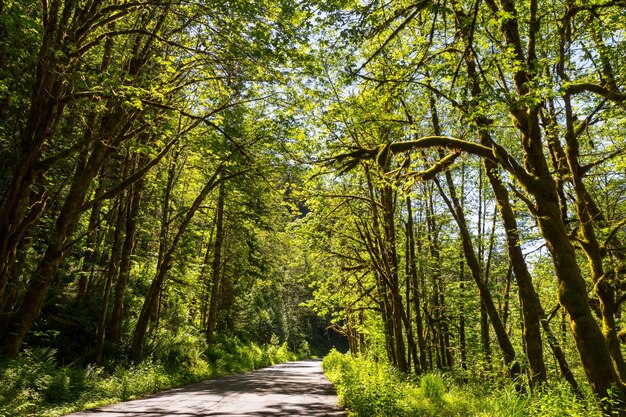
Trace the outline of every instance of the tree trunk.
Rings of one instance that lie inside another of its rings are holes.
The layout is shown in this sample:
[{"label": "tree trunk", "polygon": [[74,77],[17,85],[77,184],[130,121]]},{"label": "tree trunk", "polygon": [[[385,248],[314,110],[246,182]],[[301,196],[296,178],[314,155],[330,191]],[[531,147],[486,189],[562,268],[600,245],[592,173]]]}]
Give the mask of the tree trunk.
[{"label": "tree trunk", "polygon": [[511,206],[507,189],[502,183],[499,172],[493,162],[484,160],[487,174],[496,198],[497,207],[501,216],[506,235],[509,256],[518,286],[520,300],[524,322],[524,339],[526,346],[531,375],[531,387],[547,381],[547,375],[543,355],[543,350],[540,330],[541,326],[539,313],[541,308],[538,295],[534,289],[531,276],[528,270],[521,248],[517,223],[513,210]]},{"label": "tree trunk", "polygon": [[[585,282],[577,263],[575,251],[563,222],[559,198],[555,181],[551,173],[543,152],[542,134],[538,113],[538,107],[524,106],[509,109],[520,135],[525,157],[526,168],[533,178],[519,178],[527,190],[535,199],[536,206],[534,209],[541,232],[551,253],[559,287],[558,293],[559,301],[569,316],[570,324],[585,373],[595,395],[600,399],[616,397],[620,400],[615,404],[603,403],[607,412],[615,412],[626,416],[626,391],[618,376],[610,350],[589,306]],[[493,0],[485,0],[495,17],[504,10],[510,16],[501,20],[501,30],[506,42],[519,62],[530,62],[532,67],[537,59],[532,48],[528,52],[528,59],[524,54],[519,29],[515,4],[510,0],[502,0],[502,9]],[[522,66],[515,70],[513,79],[516,93],[521,97],[526,97],[534,81],[526,66]],[[535,10],[531,8],[531,25],[535,30],[539,23]]]},{"label": "tree trunk", "polygon": [[206,246],[202,267],[200,273],[200,277],[201,281],[204,281],[204,287],[200,297],[201,305],[201,318],[202,328],[206,329],[211,292],[211,279],[207,275],[208,266],[211,259],[211,249],[213,242],[216,218],[211,223],[209,237]]},{"label": "tree trunk", "polygon": [[225,188],[222,182],[219,188],[216,212],[216,233],[214,249],[214,253],[212,267],[212,277],[211,294],[208,313],[206,331],[206,339],[209,344],[213,343],[216,324],[218,316],[219,302],[218,296],[220,292],[222,265],[222,250],[224,242],[224,217],[225,195]]},{"label": "tree trunk", "polygon": [[394,253],[388,246],[390,242],[385,238],[389,232],[384,215],[380,215],[380,207],[383,211],[387,210],[382,197],[379,205],[376,201],[376,191],[383,193],[380,189],[375,190],[370,174],[367,175],[371,217],[371,226],[363,218],[357,221],[358,230],[372,262],[373,273],[376,279],[376,288],[383,322],[387,353],[390,363],[399,368],[406,370],[406,352],[403,339],[402,324],[398,326],[397,315],[401,313],[404,317],[404,308],[397,309],[398,302],[393,290],[394,272],[390,266],[392,261],[390,255]]},{"label": "tree trunk", "polygon": [[576,255],[560,217],[558,202],[554,194],[551,199],[545,198],[537,198],[537,204],[539,224],[543,235],[553,256],[553,261],[559,284],[559,302],[566,310],[570,320],[570,324],[587,378],[594,392],[598,398],[607,398],[612,387],[621,385],[613,364],[611,355],[601,331],[593,315],[588,302],[585,282],[576,262]]},{"label": "tree trunk", "polygon": [[[73,76],[78,61],[61,58],[72,51],[81,48],[88,37],[75,36],[78,28],[86,30],[85,36],[99,22],[98,18],[104,19],[112,16],[100,15],[100,4],[92,4],[86,8],[82,5],[76,5],[74,18],[79,14],[93,26],[74,25],[69,12],[71,5],[55,0],[48,3],[47,13],[54,18],[43,20],[43,32],[38,51],[32,91],[25,125],[22,131],[19,146],[19,160],[13,173],[0,208],[0,305],[9,279],[9,274],[28,228],[37,221],[47,204],[47,198],[45,190],[40,193],[44,197],[39,200],[31,200],[32,189],[38,179],[45,177],[45,171],[50,168],[40,163],[44,146],[54,135],[68,103],[67,97],[69,92],[73,91]],[[34,304],[25,309],[20,320],[28,328],[29,316],[38,314],[38,302],[33,300]],[[106,46],[101,65],[108,65]],[[37,286],[47,289],[46,277]],[[65,19],[56,18],[62,7]],[[18,339],[23,329],[12,331]],[[111,44],[112,37],[106,43]],[[33,310],[27,314],[25,310]],[[110,22],[116,21],[115,16]]]},{"label": "tree trunk", "polygon": [[[397,365],[400,372],[408,372],[408,365],[406,359],[406,348],[403,327],[403,322],[409,321],[401,319],[405,313],[400,293],[398,272],[398,265],[396,247],[395,214],[394,194],[391,185],[386,184],[381,187],[380,193],[380,197],[382,208],[382,222],[384,238],[381,244],[381,254],[385,265],[383,277],[390,293],[390,299],[392,310],[393,327],[395,336],[395,342]],[[410,322],[407,330],[411,330]],[[409,341],[413,338],[409,336]]]},{"label": "tree trunk", "polygon": [[460,283],[459,286],[460,291],[459,308],[459,345],[461,357],[461,366],[463,370],[467,370],[467,345],[466,340],[465,317],[465,305],[464,301],[465,293],[465,272],[464,270],[465,262],[461,259],[459,269],[459,279]]},{"label": "tree trunk", "polygon": [[415,314],[415,320],[417,336],[417,341],[419,348],[419,363],[418,358],[414,358],[415,362],[414,368],[417,375],[427,368],[426,357],[426,341],[424,337],[422,314],[421,315],[420,288],[416,263],[416,249],[414,225],[411,199],[408,195],[406,199],[407,209],[407,249],[406,260],[408,267],[407,282],[410,282],[410,297],[407,293],[407,305],[412,297]]},{"label": "tree trunk", "polygon": [[21,239],[28,226],[23,220],[29,217],[28,211],[31,189],[40,173],[40,169],[37,168],[43,145],[52,136],[60,117],[65,107],[65,102],[59,99],[64,96],[70,85],[61,78],[64,72],[58,60],[54,58],[54,28],[45,28],[38,56],[36,74],[31,95],[31,101],[26,124],[22,134],[22,139],[20,145],[20,161],[17,163],[0,209],[0,300],[3,299],[5,289],[8,282],[10,269],[16,258]]},{"label": "tree trunk", "polygon": [[[510,261],[518,284],[519,294],[524,322],[524,330],[523,335],[530,367],[530,379],[531,387],[546,381],[547,375],[544,360],[540,329],[539,311],[541,307],[525,262],[521,248],[516,218],[510,203],[508,192],[501,179],[497,164],[491,160],[483,159],[485,171],[495,195],[497,208],[501,216],[505,231]],[[467,67],[467,71],[471,86],[471,94],[473,99],[479,99],[482,93],[480,78],[476,66],[474,54],[470,52],[464,57]],[[478,136],[482,145],[491,147],[494,143],[488,131],[489,121],[479,115],[475,121],[479,128]],[[461,27],[464,38],[467,42],[471,42],[470,28],[462,23]],[[457,4],[455,12],[460,21],[464,21],[467,17]]]},{"label": "tree trunk", "polygon": [[229,157],[217,167],[212,176],[207,182],[187,211],[177,231],[168,248],[160,258],[155,277],[151,284],[143,304],[133,335],[131,359],[137,363],[142,360],[143,346],[143,342],[153,309],[158,302],[164,280],[173,263],[173,256],[178,246],[180,239],[202,203],[210,192],[225,179],[239,175],[239,173],[232,174],[227,177],[222,176],[222,172]]},{"label": "tree trunk", "polygon": [[110,324],[110,339],[113,343],[117,343],[121,340],[124,315],[124,295],[126,286],[128,282],[131,266],[131,259],[134,249],[135,239],[137,227],[137,216],[139,212],[143,187],[143,181],[138,181],[128,193],[128,211],[126,215],[125,236],[119,270],[119,274],[116,285],[114,302],[111,313]]},{"label": "tree trunk", "polygon": [[121,240],[126,220],[125,216],[126,208],[123,195],[118,198],[118,207],[110,258],[108,266],[101,304],[99,324],[96,332],[95,357],[95,362],[98,366],[102,363],[105,337],[105,328],[109,303],[110,294],[114,278],[117,277],[122,250],[121,245]]},{"label": "tree trunk", "polygon": [[0,350],[10,357],[15,357],[20,349],[21,343],[39,314],[49,287],[52,283],[57,272],[60,262],[63,257],[66,246],[81,213],[81,208],[89,186],[99,170],[103,161],[105,147],[101,143],[96,145],[87,161],[87,150],[83,151],[83,156],[79,162],[68,194],[56,222],[54,233],[49,242],[45,252],[43,258],[33,276],[19,308],[12,317],[12,321],[7,331]]},{"label": "tree trunk", "polygon": [[430,305],[431,317],[429,317],[430,326],[432,331],[432,342],[436,355],[437,368],[440,369],[447,367],[447,360],[445,340],[445,332],[447,332],[447,325],[443,322],[446,320],[445,313],[445,299],[442,295],[443,291],[443,287],[441,270],[441,259],[439,237],[435,217],[432,193],[429,193],[426,203],[426,229],[429,253],[432,260],[431,284],[432,290],[431,301]]},{"label": "tree trunk", "polygon": [[[480,264],[473,247],[471,236],[465,218],[464,212],[457,197],[452,177],[449,171],[445,171],[445,176],[448,188],[450,194],[450,198],[447,197],[436,179],[435,180],[441,195],[454,218],[459,228],[464,255],[474,281],[478,288],[481,300],[491,321],[498,343],[503,354],[504,361],[508,368],[511,378],[515,379],[521,372],[521,367],[516,357],[515,351],[508,335],[499,315],[490,292],[482,277]],[[435,133],[441,136],[441,130],[439,126],[439,121],[433,97],[431,95],[431,112]]]},{"label": "tree trunk", "polygon": [[223,177],[222,172],[225,161],[219,165],[212,176],[207,182],[187,211],[173,239],[168,248],[165,252],[159,265],[155,277],[150,286],[137,321],[133,335],[131,359],[136,363],[141,362],[143,351],[143,342],[154,306],[156,305],[166,276],[173,264],[173,257],[183,234],[199,208],[210,192],[227,178],[234,176],[235,174],[228,177]]},{"label": "tree trunk", "polygon": [[[102,202],[97,202],[91,209],[83,258],[83,263],[79,278],[76,301],[79,305],[83,303],[87,295],[88,282],[92,280],[96,260],[98,257],[98,225],[100,221],[100,217]],[[104,185],[100,184],[96,192],[96,197],[100,195],[104,192]],[[105,173],[101,171],[100,176],[102,179],[106,177]],[[104,166],[103,171],[107,168]]]},{"label": "tree trunk", "polygon": [[578,384],[568,364],[564,353],[559,343],[550,326],[544,311],[537,298],[537,303],[539,306],[539,315],[541,324],[548,343],[558,364],[561,375],[568,383],[574,394],[580,398],[584,398],[578,386]]},{"label": "tree trunk", "polygon": [[600,302],[600,309],[602,320],[602,331],[611,356],[612,362],[621,381],[626,381],[626,364],[622,354],[617,335],[615,317],[617,309],[615,301],[615,288],[604,270],[604,257],[594,227],[597,221],[603,218],[593,198],[588,191],[583,178],[583,171],[579,161],[579,149],[578,136],[574,128],[574,117],[570,97],[567,93],[564,98],[565,104],[567,131],[565,136],[567,145],[566,150],[567,161],[576,197],[575,202],[576,211],[580,222],[579,234],[582,248],[587,256],[594,290]]}]

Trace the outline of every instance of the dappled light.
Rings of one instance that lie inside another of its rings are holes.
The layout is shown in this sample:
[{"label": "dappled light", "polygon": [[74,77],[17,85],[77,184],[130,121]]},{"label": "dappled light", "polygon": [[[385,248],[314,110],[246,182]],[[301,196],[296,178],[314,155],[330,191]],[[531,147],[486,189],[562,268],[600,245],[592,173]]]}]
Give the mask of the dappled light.
[{"label": "dappled light", "polygon": [[320,366],[320,361],[301,361],[282,364],[241,375],[229,376],[182,387],[147,398],[70,415],[74,417],[142,417],[175,416],[194,417],[223,416],[257,417],[266,416],[329,416],[344,417],[345,413],[338,408],[337,401],[333,387],[323,376]]},{"label": "dappled light", "polygon": [[626,0],[391,0],[220,0],[0,0],[0,417],[59,416],[82,411],[130,416],[289,415],[334,415],[340,411],[317,362],[297,362],[319,357],[347,413],[354,417],[453,416],[626,416]]}]

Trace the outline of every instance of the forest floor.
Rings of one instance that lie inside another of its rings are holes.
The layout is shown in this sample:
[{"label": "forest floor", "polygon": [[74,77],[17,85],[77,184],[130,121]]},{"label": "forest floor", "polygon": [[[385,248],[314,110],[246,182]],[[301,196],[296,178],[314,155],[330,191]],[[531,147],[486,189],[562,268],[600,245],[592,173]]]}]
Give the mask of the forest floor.
[{"label": "forest floor", "polygon": [[179,417],[238,416],[242,417],[263,416],[321,416],[344,417],[345,413],[337,406],[338,400],[332,385],[322,372],[321,361],[315,360],[307,360],[280,364],[246,373],[219,378],[188,385],[145,398],[72,414],[67,417],[118,417],[175,416]]}]

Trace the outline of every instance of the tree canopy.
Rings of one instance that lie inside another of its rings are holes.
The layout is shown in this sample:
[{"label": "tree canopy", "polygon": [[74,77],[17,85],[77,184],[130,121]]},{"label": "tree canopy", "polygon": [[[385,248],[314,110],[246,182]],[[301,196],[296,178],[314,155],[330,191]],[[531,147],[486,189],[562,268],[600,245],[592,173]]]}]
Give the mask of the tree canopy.
[{"label": "tree canopy", "polygon": [[102,364],[107,361],[140,361],[185,334],[199,353],[226,335],[261,343],[287,343],[292,350],[312,349],[320,354],[344,340],[350,352],[389,363],[407,375],[447,369],[479,380],[486,372],[511,379],[519,391],[536,392],[553,380],[566,381],[575,396],[591,391],[607,415],[626,415],[626,363],[624,359],[625,246],[626,16],[625,1],[530,0],[424,1],[231,1],[219,2],[50,0],[41,2],[3,0],[0,5],[0,351],[8,358],[35,347],[54,346],[61,361]]}]

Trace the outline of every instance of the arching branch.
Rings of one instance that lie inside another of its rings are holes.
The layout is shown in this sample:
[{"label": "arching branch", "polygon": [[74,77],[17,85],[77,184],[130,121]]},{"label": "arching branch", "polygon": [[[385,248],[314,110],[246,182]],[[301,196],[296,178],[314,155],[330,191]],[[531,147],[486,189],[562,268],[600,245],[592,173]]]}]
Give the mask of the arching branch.
[{"label": "arching branch", "polygon": [[538,184],[537,179],[530,174],[501,146],[495,143],[490,147],[458,138],[434,135],[436,136],[427,136],[411,141],[396,142],[389,144],[383,144],[371,149],[353,147],[350,152],[336,156],[330,160],[342,164],[342,172],[346,172],[357,166],[359,162],[370,160],[380,160],[392,155],[403,153],[419,149],[424,149],[437,147],[447,149],[456,152],[463,152],[496,162],[515,177],[526,189],[535,190]]}]

